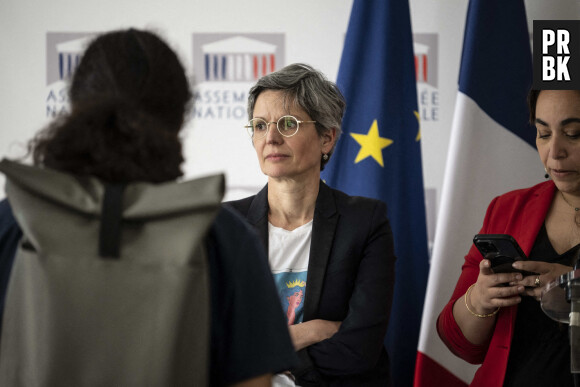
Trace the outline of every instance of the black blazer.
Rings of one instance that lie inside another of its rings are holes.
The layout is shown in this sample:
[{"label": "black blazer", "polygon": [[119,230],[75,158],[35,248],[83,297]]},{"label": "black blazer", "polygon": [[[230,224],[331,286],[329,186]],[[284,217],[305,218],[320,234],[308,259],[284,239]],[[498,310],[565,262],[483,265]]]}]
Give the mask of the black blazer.
[{"label": "black blazer", "polygon": [[[303,320],[322,319],[342,322],[340,329],[333,337],[310,346],[298,352],[302,365],[292,371],[301,386],[327,385],[332,386],[390,386],[389,360],[383,343],[388,324],[393,292],[395,259],[393,237],[386,215],[386,205],[381,201],[360,197],[351,197],[320,182],[319,194],[316,201],[312,232],[312,238],[308,268]],[[248,219],[260,236],[265,247],[268,252],[268,205],[267,184],[257,195],[227,203]]]}]

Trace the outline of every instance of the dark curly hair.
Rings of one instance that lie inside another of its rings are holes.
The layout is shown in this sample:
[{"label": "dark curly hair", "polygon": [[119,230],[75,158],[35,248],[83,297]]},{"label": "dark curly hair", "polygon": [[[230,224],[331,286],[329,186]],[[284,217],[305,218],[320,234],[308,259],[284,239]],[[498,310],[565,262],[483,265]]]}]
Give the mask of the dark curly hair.
[{"label": "dark curly hair", "polygon": [[111,183],[142,181],[156,183],[174,180],[182,175],[181,166],[183,158],[179,133],[191,101],[190,86],[183,67],[174,51],[153,32],[130,29],[101,34],[89,44],[73,76],[69,91],[71,109],[70,113],[55,120],[32,139],[29,146],[35,164],[76,174],[89,174]]}]

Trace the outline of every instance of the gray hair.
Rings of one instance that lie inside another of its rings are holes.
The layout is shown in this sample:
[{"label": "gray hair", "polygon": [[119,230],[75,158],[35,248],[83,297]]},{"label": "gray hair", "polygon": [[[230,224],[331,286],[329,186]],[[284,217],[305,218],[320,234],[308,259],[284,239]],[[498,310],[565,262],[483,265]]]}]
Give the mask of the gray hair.
[{"label": "gray hair", "polygon": [[[315,125],[318,135],[321,136],[332,128],[336,128],[336,140],[340,137],[342,120],[346,106],[345,99],[335,83],[328,80],[325,75],[308,65],[300,63],[295,63],[287,66],[277,71],[262,77],[257,82],[251,89],[249,93],[247,110],[249,119],[253,119],[253,112],[257,98],[264,90],[280,90],[284,92],[284,105],[290,104],[301,107],[316,123]],[[321,158],[321,171],[328,161]],[[333,155],[337,140],[334,145],[328,155]]]}]

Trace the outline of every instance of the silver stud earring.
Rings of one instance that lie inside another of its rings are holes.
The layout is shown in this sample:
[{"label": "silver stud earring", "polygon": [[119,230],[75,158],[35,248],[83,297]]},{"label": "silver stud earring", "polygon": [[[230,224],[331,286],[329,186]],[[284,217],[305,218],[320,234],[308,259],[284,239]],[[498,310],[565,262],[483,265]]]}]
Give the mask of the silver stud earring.
[{"label": "silver stud earring", "polygon": [[324,161],[328,160],[329,157],[328,154],[323,154],[322,158],[323,158]]}]

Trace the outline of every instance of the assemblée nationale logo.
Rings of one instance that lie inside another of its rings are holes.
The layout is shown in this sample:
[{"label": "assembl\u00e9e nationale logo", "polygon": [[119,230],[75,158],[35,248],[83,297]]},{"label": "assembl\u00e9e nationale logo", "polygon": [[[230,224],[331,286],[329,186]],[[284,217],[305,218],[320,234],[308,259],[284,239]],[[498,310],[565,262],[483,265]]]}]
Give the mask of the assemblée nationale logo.
[{"label": "assembl\u00e9e nationale logo", "polygon": [[418,105],[421,121],[422,123],[430,121],[439,121],[439,101],[438,78],[438,35],[435,33],[427,33],[423,34],[413,34],[414,46],[414,54],[417,89]]},{"label": "assembl\u00e9e nationale logo", "polygon": [[53,118],[68,111],[68,107],[67,82],[74,72],[80,61],[82,54],[88,43],[95,34],[89,33],[55,32],[48,32],[46,36],[46,91],[45,95],[46,113],[46,118]]},{"label": "assembl\u00e9e nationale logo", "polygon": [[285,65],[284,50],[284,34],[276,33],[252,34],[239,34],[193,33],[193,72],[195,77],[194,100],[194,118],[199,119],[215,120],[232,119],[240,120],[246,118],[246,111],[247,93],[251,85],[261,77],[279,69]]},{"label": "assembl\u00e9e nationale logo", "polygon": [[[285,65],[284,48],[285,34],[275,33],[254,34],[194,33],[193,38],[193,57],[195,82],[194,93],[194,117],[200,119],[245,119],[246,113],[247,92],[252,84],[260,77],[277,70]],[[89,41],[94,37],[96,33],[64,32],[48,32],[46,36],[46,86],[45,101],[47,118],[53,118],[68,111],[67,82],[74,72]]]}]

